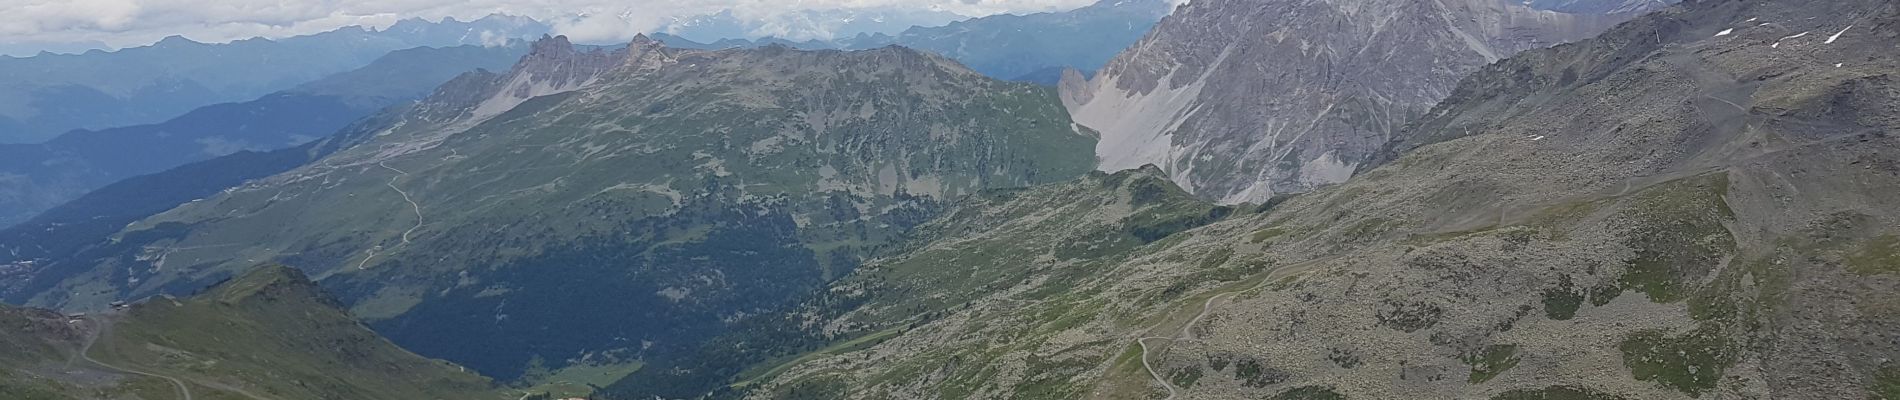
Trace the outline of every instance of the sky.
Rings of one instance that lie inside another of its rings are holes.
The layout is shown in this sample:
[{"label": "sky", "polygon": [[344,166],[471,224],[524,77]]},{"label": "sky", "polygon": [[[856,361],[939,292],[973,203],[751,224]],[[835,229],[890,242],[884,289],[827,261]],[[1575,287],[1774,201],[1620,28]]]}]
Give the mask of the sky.
[{"label": "sky", "polygon": [[0,0],[0,46],[16,52],[23,48],[66,52],[89,47],[122,48],[149,44],[169,35],[181,35],[200,42],[223,42],[254,37],[276,38],[314,33],[352,25],[385,27],[407,17],[437,20],[446,16],[466,20],[497,13],[532,17],[554,25],[558,34],[567,34],[580,40],[607,41],[630,38],[633,34],[652,31],[673,20],[731,9],[742,18],[765,20],[811,10],[885,10],[944,11],[973,17],[1003,13],[1025,13],[1070,9],[1086,5],[1095,0]]}]

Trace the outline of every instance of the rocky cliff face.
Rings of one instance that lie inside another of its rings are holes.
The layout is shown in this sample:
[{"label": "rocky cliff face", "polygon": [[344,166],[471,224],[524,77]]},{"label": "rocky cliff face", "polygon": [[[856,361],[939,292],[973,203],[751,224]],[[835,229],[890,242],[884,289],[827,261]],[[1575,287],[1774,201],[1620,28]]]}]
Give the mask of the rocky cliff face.
[{"label": "rocky cliff face", "polygon": [[1196,195],[1229,203],[1263,201],[1277,194],[1294,193],[1345,180],[1395,131],[1447,95],[1461,77],[1483,65],[1522,51],[1589,37],[1627,16],[1567,14],[1540,10],[1498,0],[1427,1],[1423,0],[1340,1],[1318,0],[1233,1],[1192,1],[1165,19],[1148,36],[1121,54],[1090,82],[1078,82],[1076,75],[1062,84],[1065,98],[1077,122],[1102,133],[1097,152],[1103,170],[1111,171],[1155,164]]}]

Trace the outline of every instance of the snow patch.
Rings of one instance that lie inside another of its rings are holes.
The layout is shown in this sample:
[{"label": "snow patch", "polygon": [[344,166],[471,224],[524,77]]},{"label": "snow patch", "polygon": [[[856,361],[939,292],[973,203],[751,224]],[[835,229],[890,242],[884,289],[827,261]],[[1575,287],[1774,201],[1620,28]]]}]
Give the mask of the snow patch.
[{"label": "snow patch", "polygon": [[1731,29],[1727,29],[1720,32],[1715,35],[1717,37],[1725,36],[1730,34],[1733,33],[1734,29],[1730,28]]},{"label": "snow patch", "polygon": [[1842,35],[1854,27],[1851,25],[1846,28],[1830,37],[1829,39],[1824,42],[1824,44],[1831,44],[1838,40]]},{"label": "snow patch", "polygon": [[1804,37],[1812,32],[1804,32],[1794,35],[1786,36],[1779,39],[1773,44],[1772,43],[1771,48],[1778,48],[1782,41]]}]

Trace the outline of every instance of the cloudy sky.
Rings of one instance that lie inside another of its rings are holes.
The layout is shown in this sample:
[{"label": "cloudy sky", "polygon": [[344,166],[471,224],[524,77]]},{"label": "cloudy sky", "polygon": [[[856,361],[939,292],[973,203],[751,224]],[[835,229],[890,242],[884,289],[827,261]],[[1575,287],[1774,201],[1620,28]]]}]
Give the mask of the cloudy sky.
[{"label": "cloudy sky", "polygon": [[433,20],[452,16],[464,20],[495,13],[529,16],[553,23],[559,32],[582,39],[615,40],[660,27],[676,18],[708,14],[729,9],[747,19],[767,19],[801,10],[936,10],[971,16],[1048,11],[1080,7],[1095,0],[0,0],[0,46],[11,48],[44,48],[62,52],[74,47],[101,46],[116,48],[144,45],[170,35],[182,35],[197,41],[220,42],[260,36],[270,38],[313,33],[350,25],[384,27],[402,18],[419,17]]}]

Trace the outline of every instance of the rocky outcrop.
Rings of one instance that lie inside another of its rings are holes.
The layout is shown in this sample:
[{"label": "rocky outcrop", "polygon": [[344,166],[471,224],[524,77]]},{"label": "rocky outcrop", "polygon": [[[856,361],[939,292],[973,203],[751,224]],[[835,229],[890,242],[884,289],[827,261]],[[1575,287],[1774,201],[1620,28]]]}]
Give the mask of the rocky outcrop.
[{"label": "rocky outcrop", "polygon": [[598,49],[580,52],[565,36],[544,37],[532,44],[532,49],[502,80],[500,85],[472,111],[471,120],[480,121],[513,108],[528,99],[576,90],[593,82],[607,72],[617,67],[656,59],[655,43],[643,36],[639,36],[624,49],[611,51]]}]

